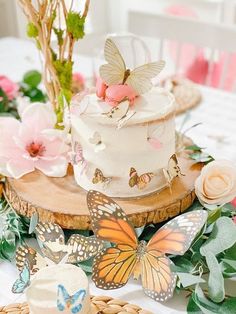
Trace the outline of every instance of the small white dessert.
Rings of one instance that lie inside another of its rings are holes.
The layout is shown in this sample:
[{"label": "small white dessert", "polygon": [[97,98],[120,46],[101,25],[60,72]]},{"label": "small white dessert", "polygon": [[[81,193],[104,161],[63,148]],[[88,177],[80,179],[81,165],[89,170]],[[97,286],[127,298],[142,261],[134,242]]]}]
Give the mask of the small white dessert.
[{"label": "small white dessert", "polygon": [[113,108],[104,101],[98,99],[96,94],[87,95],[85,101],[86,107],[83,113],[74,111],[71,115],[73,147],[79,142],[80,148],[80,156],[74,164],[74,169],[75,179],[78,184],[87,191],[91,189],[99,191],[109,196],[126,198],[135,197],[140,197],[160,190],[167,185],[166,179],[163,173],[163,168],[168,168],[168,163],[171,157],[175,152],[175,124],[174,120],[175,104],[173,96],[168,92],[163,89],[155,87],[146,93],[136,98],[132,107],[130,107],[130,112],[136,113],[119,128],[117,119],[112,119],[103,114],[110,111]]},{"label": "small white dessert", "polygon": [[81,268],[75,266],[70,264],[61,264],[40,269],[33,279],[29,287],[26,291],[26,296],[30,311],[31,314],[53,314],[63,313],[67,314],[71,313],[88,314],[92,314],[88,284],[88,280],[86,275]]}]

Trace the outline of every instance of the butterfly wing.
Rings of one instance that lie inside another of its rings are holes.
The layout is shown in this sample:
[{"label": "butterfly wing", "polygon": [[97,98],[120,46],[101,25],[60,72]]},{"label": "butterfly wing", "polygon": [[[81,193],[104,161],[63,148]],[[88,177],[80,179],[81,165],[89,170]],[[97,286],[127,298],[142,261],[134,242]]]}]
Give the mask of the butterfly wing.
[{"label": "butterfly wing", "polygon": [[177,156],[174,154],[173,154],[170,159],[168,163],[168,171],[170,178],[173,178],[181,175],[181,171],[178,163]]},{"label": "butterfly wing", "polygon": [[72,304],[71,311],[74,314],[76,314],[80,312],[82,308],[82,302],[84,299],[86,295],[86,290],[82,289],[81,289],[72,296],[71,299]]},{"label": "butterfly wing", "polygon": [[[134,269],[137,262],[136,250],[132,246],[128,244],[118,244],[117,246],[105,249],[95,256],[93,267],[93,274],[92,278],[96,286],[105,290],[114,289],[120,288],[126,284]],[[112,230],[111,232],[117,232]]]},{"label": "butterfly wing", "polygon": [[207,212],[203,210],[196,210],[181,215],[171,220],[158,230],[149,242],[147,246],[147,251],[153,254],[157,254],[156,252],[168,253],[169,254],[183,255],[187,251],[197,234],[201,229],[205,223],[207,218]]},{"label": "butterfly wing", "polygon": [[121,119],[126,116],[127,113],[129,109],[129,101],[124,101],[117,105],[117,106],[112,108],[111,110],[105,113],[103,113],[103,117],[104,116],[110,119],[114,119],[119,121]]},{"label": "butterfly wing", "polygon": [[101,170],[97,168],[95,170],[94,176],[92,180],[93,185],[94,184],[98,184],[99,182],[103,182],[104,178],[105,178]]},{"label": "butterfly wing", "polygon": [[176,278],[177,278],[176,274],[172,272],[170,267],[171,263],[170,259],[163,254],[159,252],[158,256],[147,253],[143,256],[142,261],[142,267],[141,271],[142,277],[142,283],[144,291],[148,296],[158,301],[164,301],[172,297],[173,293],[176,283]]},{"label": "butterfly wing", "polygon": [[89,211],[91,216],[92,224],[92,228],[96,236],[101,239],[117,244],[125,244],[130,245],[133,249],[137,248],[138,243],[135,231],[121,207],[110,198],[99,192],[91,190],[87,195],[87,203]]},{"label": "butterfly wing", "polygon": [[118,121],[117,128],[118,130],[122,128],[123,126],[127,124],[127,122],[137,113],[133,110],[128,110],[128,111],[125,116],[124,116]]},{"label": "butterfly wing", "polygon": [[138,67],[132,71],[131,72],[126,81],[126,83],[134,89],[138,95],[140,95],[147,92],[148,91],[152,88],[152,84],[151,79],[158,75],[161,72],[165,65],[165,62],[161,60],[162,61],[156,62],[148,63],[139,67]]},{"label": "butterfly wing", "polygon": [[59,225],[49,222],[50,223],[46,223],[41,222],[37,226],[35,230],[36,235],[42,251],[45,256],[49,259],[55,263],[58,263],[64,258],[66,254],[65,249],[65,240],[64,233],[62,229]]},{"label": "butterfly wing", "polygon": [[102,250],[104,246],[104,242],[103,241],[93,237],[87,237],[77,234],[73,234],[69,239],[67,244],[68,248],[69,254],[67,262],[72,263],[77,263],[82,261],[87,260],[96,255],[100,251]]},{"label": "butterfly wing", "polygon": [[109,64],[102,65],[99,70],[100,74],[101,77],[106,84],[109,85],[119,84],[123,81],[126,68],[124,61],[118,49],[113,41],[109,38],[106,41],[104,51],[105,58],[108,63]]},{"label": "butterfly wing", "polygon": [[140,190],[145,188],[147,185],[152,179],[154,175],[153,173],[146,173],[144,174],[143,174],[139,177],[138,178],[137,186]]},{"label": "butterfly wing", "polygon": [[24,266],[21,272],[20,273],[19,277],[15,282],[13,285],[12,290],[13,293],[23,293],[25,289],[29,286],[30,282],[30,273],[29,264],[27,260],[26,260],[24,264]]},{"label": "butterfly wing", "polygon": [[47,266],[48,266],[47,262],[45,260],[37,251],[30,247],[26,245],[22,245],[20,246],[19,246],[16,252],[16,265],[18,269],[21,272],[23,270],[25,263],[26,259],[28,261],[29,267],[31,274],[35,274],[38,270]]},{"label": "butterfly wing", "polygon": [[57,307],[59,311],[64,311],[66,309],[67,303],[69,300],[70,302],[70,297],[67,291],[63,285],[58,285],[57,300]]}]

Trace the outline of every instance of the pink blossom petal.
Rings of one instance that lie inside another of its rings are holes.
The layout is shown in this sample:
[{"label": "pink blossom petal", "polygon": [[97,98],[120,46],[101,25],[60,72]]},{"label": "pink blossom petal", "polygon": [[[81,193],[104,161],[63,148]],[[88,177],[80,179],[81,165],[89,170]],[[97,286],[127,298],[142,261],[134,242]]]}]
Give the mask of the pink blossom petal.
[{"label": "pink blossom petal", "polygon": [[54,128],[57,118],[56,120],[56,115],[53,110],[52,106],[49,104],[37,103],[33,103],[24,110],[22,114],[22,120],[23,124],[28,126],[29,127],[36,133],[44,129]]},{"label": "pink blossom petal", "polygon": [[10,174],[10,176],[16,179],[18,179],[24,175],[33,171],[34,171],[34,162],[31,160],[26,160],[22,158],[23,159],[13,159],[9,161],[8,161],[6,169]]},{"label": "pink blossom petal", "polygon": [[54,161],[46,161],[42,159],[41,159],[36,162],[35,161],[35,166],[38,170],[42,171],[45,175],[55,177],[61,177],[65,176],[67,172],[68,162],[66,158],[62,156],[57,157],[59,158],[52,160]]},{"label": "pink blossom petal", "polygon": [[7,169],[7,164],[8,158],[2,157],[0,157],[0,173],[4,176],[10,177],[11,175]]}]

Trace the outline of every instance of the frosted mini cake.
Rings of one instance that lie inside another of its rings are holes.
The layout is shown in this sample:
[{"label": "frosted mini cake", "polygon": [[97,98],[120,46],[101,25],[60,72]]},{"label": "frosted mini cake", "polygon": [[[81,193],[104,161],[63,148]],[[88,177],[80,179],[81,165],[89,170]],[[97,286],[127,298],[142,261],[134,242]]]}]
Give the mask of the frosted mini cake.
[{"label": "frosted mini cake", "polygon": [[67,314],[71,313],[88,314],[92,314],[88,285],[88,280],[86,275],[81,268],[68,264],[61,264],[44,268],[38,271],[26,292],[26,296],[30,311],[31,314],[50,314],[63,313]]}]

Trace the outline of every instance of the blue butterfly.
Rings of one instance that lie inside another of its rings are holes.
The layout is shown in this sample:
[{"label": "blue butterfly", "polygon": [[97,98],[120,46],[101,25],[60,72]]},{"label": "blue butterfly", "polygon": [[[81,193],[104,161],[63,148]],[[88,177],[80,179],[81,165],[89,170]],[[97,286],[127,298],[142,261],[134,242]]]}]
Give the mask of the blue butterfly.
[{"label": "blue butterfly", "polygon": [[23,293],[27,286],[28,287],[30,283],[30,274],[29,263],[26,259],[24,265],[24,266],[22,270],[19,275],[19,277],[15,282],[13,285],[12,290],[13,293]]},{"label": "blue butterfly", "polygon": [[63,285],[58,285],[57,303],[57,307],[59,311],[63,311],[66,309],[70,309],[71,311],[71,313],[75,314],[79,313],[82,308],[82,304],[81,304],[84,299],[86,295],[86,290],[82,289],[77,292],[72,296],[69,295],[67,291]]}]

